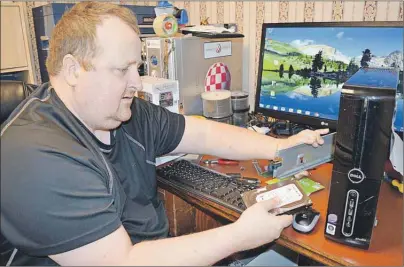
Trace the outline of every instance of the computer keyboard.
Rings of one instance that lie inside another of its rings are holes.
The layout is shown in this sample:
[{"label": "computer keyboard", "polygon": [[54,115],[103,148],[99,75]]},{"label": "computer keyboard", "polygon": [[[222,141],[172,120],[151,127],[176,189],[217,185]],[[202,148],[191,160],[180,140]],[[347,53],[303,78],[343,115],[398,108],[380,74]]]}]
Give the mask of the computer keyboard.
[{"label": "computer keyboard", "polygon": [[248,181],[241,179],[236,179],[196,164],[186,160],[177,160],[161,167],[157,168],[157,176],[160,181],[164,183],[168,183],[173,186],[205,198],[240,213],[246,209],[246,207],[241,197],[241,193],[258,188],[259,185],[249,183]]}]

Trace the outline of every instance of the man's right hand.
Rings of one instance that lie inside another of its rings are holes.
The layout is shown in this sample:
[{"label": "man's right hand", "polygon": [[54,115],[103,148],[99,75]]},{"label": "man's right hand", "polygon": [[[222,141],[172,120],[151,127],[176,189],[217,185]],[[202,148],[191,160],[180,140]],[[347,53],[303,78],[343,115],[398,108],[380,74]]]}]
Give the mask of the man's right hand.
[{"label": "man's right hand", "polygon": [[253,205],[244,211],[238,220],[234,223],[235,235],[238,239],[237,242],[240,250],[246,250],[255,248],[273,241],[279,237],[283,229],[291,224],[293,217],[290,215],[282,215],[276,216],[268,212],[278,206],[280,200],[274,199],[270,199],[265,201],[259,202]]},{"label": "man's right hand", "polygon": [[[220,227],[188,235],[164,239],[145,241],[132,245],[128,234],[123,226],[112,233],[91,243],[60,254],[49,256],[60,265],[112,265],[116,266],[120,265],[143,266],[147,265],[158,266],[164,265],[187,266],[209,266],[236,252],[247,250],[272,242],[279,237],[283,229],[291,224],[293,216],[287,215],[276,216],[267,212],[276,208],[279,202],[272,199],[257,203],[245,210],[236,222]],[[156,251],[159,251],[159,257],[155,257]]]}]

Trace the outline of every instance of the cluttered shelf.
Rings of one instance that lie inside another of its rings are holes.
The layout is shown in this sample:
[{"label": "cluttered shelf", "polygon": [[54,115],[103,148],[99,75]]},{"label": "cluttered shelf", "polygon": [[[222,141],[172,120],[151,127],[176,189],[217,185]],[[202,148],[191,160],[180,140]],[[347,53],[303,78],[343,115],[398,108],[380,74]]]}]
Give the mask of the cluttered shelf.
[{"label": "cluttered shelf", "polygon": [[[276,242],[325,265],[369,265],[387,266],[403,265],[403,244],[402,235],[403,213],[402,195],[387,183],[382,183],[377,213],[378,223],[374,230],[369,250],[365,250],[344,245],[326,239],[324,233],[331,179],[332,164],[328,163],[319,166],[311,172],[310,180],[320,183],[324,188],[310,195],[314,209],[320,213],[320,217],[316,226],[310,234],[297,233],[291,226],[284,230],[281,236]],[[159,179],[159,191],[164,199],[170,223],[170,233],[174,236],[206,230],[237,220],[240,213],[218,204],[207,199],[184,190],[180,190]],[[267,185],[272,178],[259,175],[252,161],[241,161],[236,165],[213,164],[207,165],[203,161],[210,159],[216,159],[210,156],[204,156],[198,163],[220,173],[240,173],[242,177],[257,178],[262,186]],[[269,162],[261,160],[257,162],[262,168]]]}]

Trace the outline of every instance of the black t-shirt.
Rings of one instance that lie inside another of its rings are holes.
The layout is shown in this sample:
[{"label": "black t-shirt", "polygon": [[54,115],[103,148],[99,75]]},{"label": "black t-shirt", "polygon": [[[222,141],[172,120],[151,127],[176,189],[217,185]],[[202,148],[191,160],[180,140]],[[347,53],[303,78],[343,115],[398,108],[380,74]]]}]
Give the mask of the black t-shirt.
[{"label": "black t-shirt", "polygon": [[111,145],[106,145],[97,140],[68,110],[57,96],[55,92],[45,84],[39,88],[15,110],[8,120],[2,125],[1,148],[1,236],[2,264],[5,264],[13,252],[17,251],[11,265],[50,265],[55,264],[47,255],[62,253],[92,242],[111,233],[123,225],[134,244],[141,241],[166,237],[168,233],[168,222],[162,201],[158,197],[156,182],[156,157],[169,153],[176,148],[182,138],[185,126],[184,117],[136,98],[132,106],[132,118],[111,133]]}]

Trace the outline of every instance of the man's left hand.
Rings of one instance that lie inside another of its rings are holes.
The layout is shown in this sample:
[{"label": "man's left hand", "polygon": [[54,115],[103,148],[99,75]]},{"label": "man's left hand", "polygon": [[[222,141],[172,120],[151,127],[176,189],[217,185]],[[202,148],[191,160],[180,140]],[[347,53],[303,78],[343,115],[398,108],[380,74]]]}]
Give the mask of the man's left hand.
[{"label": "man's left hand", "polygon": [[285,140],[286,146],[281,148],[287,148],[295,146],[302,143],[308,144],[313,146],[314,147],[318,147],[318,146],[323,144],[324,142],[323,138],[320,136],[329,133],[329,129],[319,129],[317,130],[304,130],[295,135],[291,136]]}]

